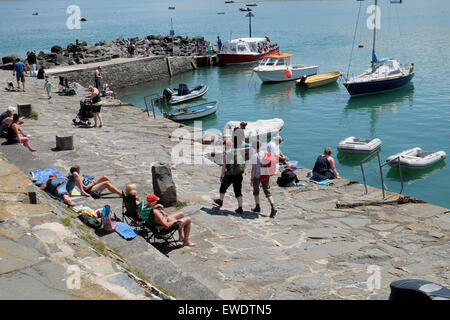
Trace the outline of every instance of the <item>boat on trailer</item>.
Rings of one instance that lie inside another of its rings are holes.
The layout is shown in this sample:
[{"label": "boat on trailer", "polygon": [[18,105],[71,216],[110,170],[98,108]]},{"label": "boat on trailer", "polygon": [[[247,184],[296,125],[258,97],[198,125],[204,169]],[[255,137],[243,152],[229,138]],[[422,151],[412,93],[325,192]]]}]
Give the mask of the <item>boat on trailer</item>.
[{"label": "boat on trailer", "polygon": [[444,160],[446,157],[446,153],[443,151],[429,152],[431,151],[425,151],[418,147],[415,147],[390,156],[386,160],[391,167],[397,167],[400,160],[400,166],[404,168],[415,169],[422,169],[427,168],[439,162]]},{"label": "boat on trailer", "polygon": [[205,117],[215,113],[217,110],[218,104],[218,100],[194,106],[184,108],[176,110],[169,112],[163,112],[163,116],[174,121],[184,121],[193,120]]},{"label": "boat on trailer", "polygon": [[208,86],[202,84],[190,89],[186,84],[180,83],[178,88],[171,89],[167,87],[163,92],[163,96],[166,101],[171,105],[180,103],[195,99],[200,97],[204,95],[208,90]]},{"label": "boat on trailer", "polygon": [[339,142],[337,148],[339,152],[362,154],[370,153],[377,149],[381,146],[382,142],[379,138],[369,139],[365,139],[357,138],[353,136],[350,136]]},{"label": "boat on trailer", "polygon": [[278,82],[289,81],[299,79],[304,76],[312,75],[317,73],[318,67],[314,65],[310,66],[291,63],[290,58],[296,55],[291,53],[277,53],[268,56],[261,60],[260,64],[256,67],[253,70],[263,82]]}]

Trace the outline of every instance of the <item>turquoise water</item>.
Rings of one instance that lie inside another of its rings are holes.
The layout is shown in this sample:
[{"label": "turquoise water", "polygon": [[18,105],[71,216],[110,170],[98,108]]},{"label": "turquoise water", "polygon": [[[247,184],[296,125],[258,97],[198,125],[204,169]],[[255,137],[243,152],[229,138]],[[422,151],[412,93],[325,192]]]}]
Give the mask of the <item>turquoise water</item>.
[{"label": "turquoise water", "polygon": [[[379,137],[382,141],[381,160],[385,160],[389,155],[417,146],[430,151],[443,150],[449,155],[450,121],[450,79],[447,72],[450,68],[450,18],[450,3],[446,0],[407,0],[401,5],[390,5],[387,0],[381,0],[381,28],[378,32],[377,51],[379,57],[393,57],[403,63],[415,63],[416,75],[409,85],[399,90],[385,94],[351,99],[341,82],[325,87],[307,90],[296,88],[294,82],[263,85],[252,72],[252,66],[219,67],[205,68],[117,92],[122,100],[144,108],[143,96],[155,92],[161,93],[165,87],[176,87],[180,81],[192,86],[202,83],[209,84],[209,92],[197,103],[219,99],[218,113],[203,120],[203,127],[221,129],[229,120],[245,120],[249,121],[279,117],[286,122],[281,134],[285,139],[282,148],[283,152],[303,166],[312,168],[315,158],[327,145],[333,148],[338,170],[343,177],[363,182],[359,162],[361,158],[337,153],[336,147],[339,141],[348,136],[367,138]],[[48,50],[54,44],[67,44],[77,39],[91,42],[151,34],[168,34],[172,17],[175,32],[184,36],[203,35],[212,42],[218,34],[224,39],[248,35],[248,21],[244,13],[236,10],[245,3],[226,4],[222,1],[178,1],[78,1],[83,16],[89,18],[80,30],[68,30],[64,24],[68,16],[64,11],[72,1],[0,1],[0,55],[25,52],[29,49]],[[295,53],[294,62],[319,65],[319,72],[339,70],[347,73],[356,20],[360,2],[349,1],[259,1],[257,7],[253,7],[252,36],[268,36],[281,47],[281,51]],[[448,165],[444,162],[427,170],[403,173],[405,184],[403,193],[414,196],[435,204],[450,208],[450,193],[447,185],[450,175]],[[370,66],[371,31],[364,27],[357,30],[355,44],[364,43],[364,49],[354,49],[350,73],[356,73]],[[400,192],[399,175],[395,168],[383,167],[385,183],[390,191]],[[369,186],[381,187],[376,158],[364,166]],[[368,16],[365,12],[366,0],[361,11],[360,25],[364,26]],[[175,5],[177,10],[167,10],[168,5]],[[39,11],[39,16],[30,16],[33,11]],[[223,16],[216,12],[227,12]]]}]

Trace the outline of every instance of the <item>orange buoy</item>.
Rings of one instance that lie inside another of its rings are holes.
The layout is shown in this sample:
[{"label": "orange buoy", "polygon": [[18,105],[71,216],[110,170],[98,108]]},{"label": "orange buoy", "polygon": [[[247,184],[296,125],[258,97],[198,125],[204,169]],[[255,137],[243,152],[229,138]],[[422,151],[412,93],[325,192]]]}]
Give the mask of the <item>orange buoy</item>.
[{"label": "orange buoy", "polygon": [[292,76],[292,71],[290,69],[286,69],[285,72],[286,77],[291,78]]}]

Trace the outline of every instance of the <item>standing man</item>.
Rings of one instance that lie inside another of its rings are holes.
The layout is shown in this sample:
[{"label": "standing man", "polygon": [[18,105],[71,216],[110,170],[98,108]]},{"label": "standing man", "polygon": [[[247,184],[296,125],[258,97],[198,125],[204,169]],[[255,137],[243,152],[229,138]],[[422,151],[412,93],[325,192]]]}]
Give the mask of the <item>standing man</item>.
[{"label": "standing man", "polygon": [[277,158],[279,163],[284,164],[285,164],[289,161],[288,157],[283,154],[279,146],[283,141],[283,139],[279,136],[275,136],[272,140],[272,141],[268,143],[267,148],[267,152],[272,153]]},{"label": "standing man", "polygon": [[102,67],[100,66],[99,65],[95,72],[95,86],[99,91],[101,87],[101,85],[100,80],[102,79],[101,72]]},{"label": "standing man", "polygon": [[220,52],[222,48],[222,39],[221,41],[220,36],[217,36],[217,43],[219,51]]},{"label": "standing man", "polygon": [[274,203],[273,199],[270,192],[270,175],[261,175],[261,170],[265,153],[262,151],[260,151],[260,142],[256,140],[256,152],[252,155],[251,160],[252,167],[250,184],[253,186],[253,193],[255,201],[255,208],[252,209],[253,212],[261,212],[259,195],[260,189],[260,184],[262,187],[265,195],[269,202],[271,206],[271,210],[270,217],[274,218],[277,212]]},{"label": "standing man", "polygon": [[30,72],[31,76],[36,76],[37,66],[36,68],[37,59],[35,53],[35,51],[32,51],[27,54],[27,60],[30,67]]},{"label": "standing man", "polygon": [[144,40],[144,56],[147,56],[145,57],[149,56],[149,50],[150,42],[147,36]]},{"label": "standing man", "polygon": [[23,88],[24,93],[25,91],[25,78],[24,76],[25,64],[20,61],[20,58],[17,58],[13,68],[13,76],[16,76],[18,89],[20,90],[20,82],[22,82]]}]

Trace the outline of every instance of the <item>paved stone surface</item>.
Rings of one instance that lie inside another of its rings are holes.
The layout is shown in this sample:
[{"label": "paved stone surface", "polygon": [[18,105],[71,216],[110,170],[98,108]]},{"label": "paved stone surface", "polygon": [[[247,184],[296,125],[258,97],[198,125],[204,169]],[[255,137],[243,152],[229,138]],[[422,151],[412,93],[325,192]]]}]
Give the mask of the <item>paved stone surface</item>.
[{"label": "paved stone surface", "polygon": [[[151,162],[158,161],[170,164],[179,199],[188,203],[187,213],[193,220],[191,238],[198,246],[191,248],[158,244],[149,245],[140,237],[127,242],[114,234],[100,237],[115,248],[154,283],[168,289],[179,298],[217,297],[227,299],[386,299],[389,295],[389,283],[397,279],[414,278],[429,280],[449,287],[449,210],[431,205],[414,203],[382,205],[381,190],[369,187],[369,194],[364,196],[364,186],[342,179],[333,186],[322,186],[310,183],[306,177],[307,169],[297,170],[297,176],[306,186],[281,189],[275,185],[276,175],[272,179],[272,194],[280,210],[275,219],[269,218],[270,208],[266,200],[262,198],[262,212],[257,214],[250,211],[253,203],[248,169],[244,177],[244,215],[234,213],[236,202],[230,189],[225,198],[224,205],[219,211],[211,201],[218,196],[220,167],[210,163],[195,165],[170,162],[171,155],[180,146],[179,141],[168,138],[180,125],[158,117],[154,119],[137,108],[125,106],[103,107],[104,128],[73,128],[71,121],[78,110],[80,96],[45,99],[42,81],[27,78],[30,90],[24,93],[1,93],[0,105],[14,104],[20,101],[31,102],[39,115],[39,120],[29,120],[22,126],[24,131],[32,135],[31,143],[39,150],[32,154],[20,146],[0,146],[0,150],[24,172],[53,166],[65,174],[73,164],[80,164],[82,172],[97,177],[108,175],[117,187],[123,189],[129,181],[138,185],[138,195],[142,198],[152,191]],[[83,198],[76,202],[97,209],[109,203],[116,212],[121,213],[121,200],[114,195],[97,200]],[[61,131],[74,136],[75,151],[54,152],[55,135]],[[367,281],[371,274],[367,268],[372,265],[380,267],[381,289],[368,290]],[[380,205],[368,205],[345,209],[336,208],[337,203],[367,203],[378,200]],[[193,142],[191,151],[200,158],[204,153],[200,143]],[[398,194],[388,193],[388,200],[396,199]],[[0,83],[8,76],[0,71]],[[8,229],[0,230],[0,235],[11,233]],[[116,100],[108,104],[120,105]]]}]

